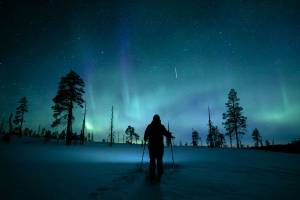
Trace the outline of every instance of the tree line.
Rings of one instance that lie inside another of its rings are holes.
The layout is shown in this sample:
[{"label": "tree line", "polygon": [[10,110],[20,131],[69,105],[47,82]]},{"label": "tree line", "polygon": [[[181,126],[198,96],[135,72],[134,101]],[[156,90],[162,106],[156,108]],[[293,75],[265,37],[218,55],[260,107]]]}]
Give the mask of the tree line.
[{"label": "tree line", "polygon": [[[59,83],[57,93],[53,99],[52,98],[53,104],[51,107],[53,112],[53,121],[51,125],[52,128],[56,128],[60,126],[67,126],[62,132],[46,130],[44,127],[42,130],[34,131],[28,128],[23,129],[24,119],[25,114],[28,112],[28,101],[26,97],[22,97],[19,101],[19,104],[14,115],[11,113],[8,120],[8,131],[6,134],[3,127],[5,123],[3,119],[0,125],[0,132],[3,136],[4,141],[8,142],[12,134],[20,136],[44,137],[46,141],[52,139],[65,140],[66,145],[71,145],[73,140],[75,141],[79,140],[81,145],[86,141],[93,141],[93,134],[91,133],[85,134],[86,102],[83,97],[84,93],[85,84],[81,77],[75,72],[72,69],[67,75],[62,77]],[[228,99],[225,105],[227,109],[223,114],[223,125],[225,130],[225,134],[221,133],[218,127],[213,124],[210,113],[210,109],[208,107],[208,132],[206,140],[207,146],[213,148],[221,148],[225,146],[225,135],[229,138],[231,148],[233,141],[235,138],[237,148],[241,148],[241,141],[240,137],[245,134],[247,125],[246,122],[247,118],[243,114],[243,108],[239,103],[240,100],[235,89],[231,89],[228,94]],[[74,109],[77,107],[84,109],[84,115],[81,130],[79,134],[75,133],[72,129],[75,118],[74,113]],[[125,139],[128,144],[138,143],[140,135],[136,133],[134,127],[128,126],[123,137],[123,144]],[[256,127],[253,131],[252,136],[255,147],[261,146],[262,142],[261,135]],[[198,131],[194,130],[192,132],[192,145],[196,147],[201,139]],[[115,137],[113,133],[113,109],[112,107],[111,129],[110,134],[108,139],[111,146],[115,140]],[[166,141],[167,145],[169,146],[170,141]]]},{"label": "tree line", "polygon": [[[225,134],[222,134],[219,129],[218,126],[214,125],[211,119],[210,109],[208,107],[208,133],[206,139],[207,146],[211,148],[220,148],[224,147],[226,143],[225,136],[229,137],[230,146],[232,149],[233,145],[234,138],[236,142],[236,147],[239,148],[242,146],[241,140],[241,136],[247,132],[246,128],[248,123],[246,123],[247,119],[243,114],[243,107],[239,104],[240,99],[237,95],[236,89],[230,89],[227,101],[225,105],[227,109],[222,115],[223,120],[222,124],[225,130]],[[262,137],[259,132],[259,131],[256,127],[252,133],[252,138],[254,143],[254,147],[263,146]],[[201,139],[198,131],[192,130],[192,146],[198,146],[198,142],[202,140]],[[265,142],[266,145],[270,145],[270,143],[267,139]]]}]

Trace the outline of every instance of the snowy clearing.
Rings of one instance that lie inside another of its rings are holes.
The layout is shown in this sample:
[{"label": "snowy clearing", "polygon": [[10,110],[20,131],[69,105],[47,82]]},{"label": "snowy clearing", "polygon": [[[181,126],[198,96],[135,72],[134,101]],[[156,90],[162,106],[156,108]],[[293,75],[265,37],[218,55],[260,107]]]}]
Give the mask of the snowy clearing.
[{"label": "snowy clearing", "polygon": [[53,143],[44,144],[40,140],[31,143],[15,142],[11,144],[0,144],[0,156],[1,160],[0,171],[0,181],[1,199],[73,199],[180,199],[289,199],[296,198],[299,191],[300,181],[300,155],[249,150],[196,148],[188,147],[174,147],[175,167],[171,163],[171,154],[169,148],[165,148],[165,173],[160,184],[151,184],[146,181],[148,162],[148,150],[145,154],[143,169],[139,169],[143,148],[139,145],[115,145],[111,148],[105,144],[94,144],[66,146]]}]

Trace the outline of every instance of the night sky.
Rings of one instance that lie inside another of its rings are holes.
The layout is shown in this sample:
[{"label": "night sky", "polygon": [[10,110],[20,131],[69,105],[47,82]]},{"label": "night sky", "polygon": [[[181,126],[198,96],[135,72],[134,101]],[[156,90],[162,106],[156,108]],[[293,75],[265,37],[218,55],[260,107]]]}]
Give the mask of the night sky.
[{"label": "night sky", "polygon": [[[199,131],[202,139],[206,138],[208,118],[207,109],[210,105],[213,123],[218,125],[223,133],[222,117],[230,88],[236,88],[247,118],[248,131],[242,140],[245,144],[251,142],[251,134],[255,126],[259,129],[264,139],[285,143],[300,136],[300,2],[284,0],[256,1],[252,0],[226,1],[205,0],[201,1],[139,1],[135,3],[124,1],[67,1],[63,3],[59,0],[49,1],[45,0],[32,3],[25,1],[0,1],[0,22],[1,26],[0,37],[0,119],[8,119],[10,112],[14,112],[19,99],[23,96],[27,96],[29,103],[29,111],[25,116],[25,127],[37,129],[39,125],[49,129],[52,121],[52,98],[56,95],[59,79],[73,68],[86,82],[87,120],[87,128],[94,133],[97,140],[106,139],[109,131],[111,105],[115,105],[115,116],[114,123],[117,134],[123,134],[128,125],[132,125],[141,136],[147,124],[151,122],[153,114],[161,114],[162,122],[166,125],[169,120],[171,130],[177,137],[175,142],[191,140],[192,127]],[[77,109],[74,131],[79,132],[82,119],[82,110]]]}]

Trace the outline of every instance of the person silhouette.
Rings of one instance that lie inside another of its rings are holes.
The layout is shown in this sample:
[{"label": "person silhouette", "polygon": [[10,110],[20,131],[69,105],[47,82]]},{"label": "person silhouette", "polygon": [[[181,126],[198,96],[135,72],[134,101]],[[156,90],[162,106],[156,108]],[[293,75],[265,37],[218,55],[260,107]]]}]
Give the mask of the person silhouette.
[{"label": "person silhouette", "polygon": [[156,163],[157,160],[157,182],[160,182],[161,177],[163,173],[163,157],[164,149],[163,136],[165,136],[168,138],[172,138],[172,134],[168,131],[167,131],[165,127],[161,122],[159,115],[157,115],[157,114],[153,116],[153,120],[152,121],[147,127],[144,134],[144,138],[145,144],[148,140],[148,145],[150,161],[150,165],[149,169],[150,173],[150,180],[151,184],[155,179],[155,175]]}]

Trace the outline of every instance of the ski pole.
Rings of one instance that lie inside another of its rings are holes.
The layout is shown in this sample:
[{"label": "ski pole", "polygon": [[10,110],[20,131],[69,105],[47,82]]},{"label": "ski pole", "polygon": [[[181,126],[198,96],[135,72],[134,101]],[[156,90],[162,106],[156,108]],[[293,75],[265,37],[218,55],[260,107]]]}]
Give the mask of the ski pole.
[{"label": "ski pole", "polygon": [[146,141],[144,141],[144,143],[143,147],[144,145],[143,149],[142,158],[140,166],[140,169],[142,169],[143,161],[145,149],[146,143]]},{"label": "ski pole", "polygon": [[[173,144],[172,139],[172,134],[170,139],[171,145],[171,149],[172,157],[173,167],[174,165],[174,158],[173,151],[173,147],[172,142]],[[170,133],[169,128],[169,121],[168,124],[168,133]]]},{"label": "ski pole", "polygon": [[173,148],[173,144],[172,137],[171,138],[171,149],[172,157],[173,167],[175,165],[174,162]]}]

